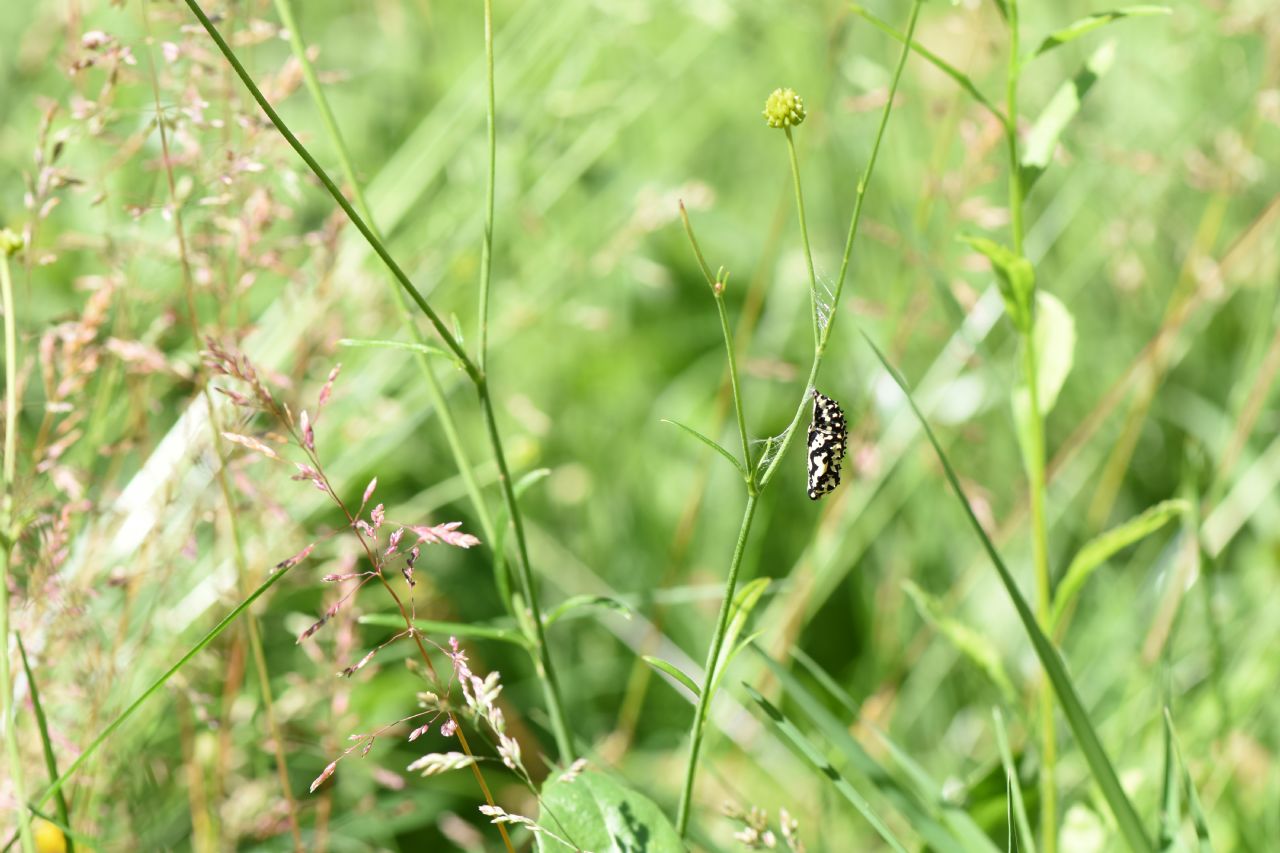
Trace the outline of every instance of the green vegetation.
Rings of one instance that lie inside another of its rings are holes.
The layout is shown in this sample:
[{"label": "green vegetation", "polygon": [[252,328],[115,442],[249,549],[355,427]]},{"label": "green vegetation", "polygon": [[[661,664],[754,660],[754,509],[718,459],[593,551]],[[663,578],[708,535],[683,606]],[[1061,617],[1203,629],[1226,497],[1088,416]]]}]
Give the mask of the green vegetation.
[{"label": "green vegetation", "polygon": [[[20,4],[0,19],[0,301],[4,317],[3,476],[0,509],[0,848],[19,850],[937,850],[1268,850],[1278,836],[1280,569],[1280,252],[1280,20],[1265,1],[1104,8],[1086,3],[593,3],[83,2]],[[839,401],[849,428],[840,486],[817,501],[806,495],[806,436],[815,388]]]}]

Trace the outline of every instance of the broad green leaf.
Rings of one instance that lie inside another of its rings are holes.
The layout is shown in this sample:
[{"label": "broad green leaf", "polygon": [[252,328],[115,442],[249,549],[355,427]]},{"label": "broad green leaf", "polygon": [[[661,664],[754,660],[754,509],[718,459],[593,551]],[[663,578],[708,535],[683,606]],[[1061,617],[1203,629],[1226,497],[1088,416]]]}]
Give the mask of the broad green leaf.
[{"label": "broad green leaf", "polygon": [[[466,623],[419,619],[413,619],[413,626],[419,630],[439,636],[449,635],[501,641],[523,646],[527,646],[529,642],[521,632],[515,628],[493,623]],[[397,629],[404,629],[404,618],[398,613],[362,614],[357,620],[361,624]]]},{"label": "broad green leaf", "polygon": [[628,619],[632,618],[634,611],[629,605],[615,598],[604,596],[583,594],[572,596],[561,603],[544,618],[544,625],[549,626],[573,610],[586,607],[601,607],[615,611]]},{"label": "broad green leaf", "polygon": [[649,655],[645,655],[641,658],[652,667],[670,676],[690,691],[694,699],[698,698],[701,693],[701,689],[693,679],[673,664],[663,659]]},{"label": "broad green leaf", "polygon": [[912,581],[906,580],[902,585],[922,618],[939,632],[960,652],[980,668],[996,686],[1007,703],[1017,702],[1017,694],[1006,672],[998,651],[985,637],[967,625],[945,614],[939,602]]},{"label": "broad green leaf", "polygon": [[1152,847],[1142,822],[1122,786],[1056,648],[1038,625],[1034,613],[1019,589],[1013,576],[979,521],[942,446],[915,401],[906,383],[865,333],[864,337],[881,363],[899,386],[940,461],[946,478],[963,512],[987,554],[1021,621],[1093,777],[1113,814],[1117,826],[1127,846],[1138,853],[1147,853]]},{"label": "broad green leaf", "polygon": [[779,732],[810,764],[830,781],[841,795],[862,815],[893,850],[906,853],[904,845],[871,807],[868,802],[840,773],[824,756],[822,749],[810,742],[794,723],[764,697],[749,685],[744,684],[744,688],[765,714],[771,723]]},{"label": "broad green leaf", "polygon": [[1028,61],[1042,55],[1059,46],[1076,39],[1106,25],[1125,18],[1134,17],[1171,14],[1171,8],[1157,5],[1136,5],[1090,15],[1080,19],[1046,37],[1023,61]]},{"label": "broad green leaf", "polygon": [[1009,808],[1013,818],[1011,825],[1016,822],[1017,832],[1017,844],[1012,848],[1027,853],[1036,853],[1035,836],[1031,830],[1022,794],[1021,783],[1009,744],[1002,714],[998,708],[993,708],[993,718],[997,744],[1003,768],[1009,783],[1008,788],[1010,801]]},{"label": "broad green leaf", "polygon": [[570,847],[541,833],[537,837],[537,848],[540,853],[561,853],[568,850],[591,851],[595,853],[635,853],[639,851],[683,851],[685,846],[659,807],[647,797],[622,785],[611,777],[592,770],[585,770],[566,782],[562,774],[545,784],[540,795],[539,824],[574,845]]},{"label": "broad green leaf", "polygon": [[745,478],[747,475],[742,463],[738,460],[727,450],[722,446],[703,434],[683,424],[673,420],[664,418],[662,421],[676,426],[703,443],[715,450],[732,463]]},{"label": "broad green leaf", "polygon": [[1173,499],[1156,504],[1140,514],[1092,539],[1081,548],[1072,561],[1054,595],[1053,610],[1050,622],[1051,632],[1056,631],[1066,611],[1094,571],[1123,548],[1135,543],[1158,530],[1172,519],[1189,510],[1190,504],[1184,499]]},{"label": "broad green leaf", "polygon": [[1024,332],[1030,330],[1032,320],[1031,301],[1035,288],[1034,268],[1027,259],[1016,254],[1010,249],[987,238],[962,236],[960,240],[988,258],[996,275],[998,285],[1009,316],[1018,330]]},{"label": "broad green leaf", "polygon": [[1027,134],[1023,147],[1021,161],[1021,189],[1025,196],[1051,162],[1062,132],[1079,111],[1084,98],[1093,86],[1112,66],[1115,55],[1114,42],[1106,42],[1091,54],[1077,73],[1058,88]]},{"label": "broad green leaf", "polygon": [[738,650],[737,641],[752,611],[769,585],[769,578],[756,578],[740,588],[734,597],[720,655],[713,668],[713,672],[710,682],[710,695],[713,700],[721,678]]}]

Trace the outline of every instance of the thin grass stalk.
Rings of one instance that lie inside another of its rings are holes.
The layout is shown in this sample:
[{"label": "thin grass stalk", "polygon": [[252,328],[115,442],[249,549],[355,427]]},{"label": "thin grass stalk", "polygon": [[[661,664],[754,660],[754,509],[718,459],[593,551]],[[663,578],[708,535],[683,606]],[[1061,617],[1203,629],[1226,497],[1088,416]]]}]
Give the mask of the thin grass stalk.
[{"label": "thin grass stalk", "polygon": [[[250,611],[246,618],[248,639],[255,663],[268,733],[272,740],[273,752],[279,783],[286,803],[291,835],[295,851],[304,850],[296,799],[293,795],[283,739],[276,722],[273,693],[259,626],[255,615]],[[156,111],[156,119],[171,205],[190,329],[194,344],[199,348],[202,337],[180,200],[178,196],[159,91],[159,82],[151,52],[147,50],[147,59]],[[207,382],[201,381],[200,391],[206,406],[212,442],[218,462],[215,478],[224,504],[236,568],[242,594],[249,591],[249,566],[245,556],[235,500],[227,475],[229,457],[224,443],[218,410]],[[150,21],[147,12],[146,0],[142,0],[141,9],[145,30],[150,38]]]},{"label": "thin grass stalk", "polygon": [[806,265],[810,283],[811,311],[815,352],[820,348],[822,332],[818,309],[818,286],[807,226],[805,207],[803,197],[800,171],[796,149],[791,127],[784,127],[797,207],[797,213]]},{"label": "thin grass stalk", "polygon": [[[829,318],[825,329],[819,329],[816,306],[817,292],[810,253],[799,176],[799,169],[790,128],[786,130],[802,235],[811,277],[811,290],[816,350],[796,414],[784,433],[775,457],[761,472],[752,469],[748,477],[748,498],[725,585],[719,617],[708,653],[703,682],[691,728],[689,753],[678,811],[676,830],[682,838],[686,836],[706,715],[712,692],[710,688],[715,663],[720,656],[741,562],[760,494],[776,472],[803,415],[823,359],[826,344],[835,318],[860,220],[866,188],[869,184],[910,49],[909,45],[917,23],[921,0],[913,0],[907,30],[907,41],[900,53],[867,163],[858,185],[839,276],[833,294]],[[699,252],[699,262],[706,274],[708,269]]]},{"label": "thin grass stalk", "polygon": [[[51,780],[58,778],[57,762],[48,729],[47,719],[43,709],[38,688],[20,635],[15,631],[15,638],[26,677],[34,714],[40,736],[47,771]],[[59,820],[64,827],[71,828],[68,803],[64,792],[59,792],[55,804]],[[66,853],[75,853],[75,842],[68,833],[66,837]]]},{"label": "thin grass stalk", "polygon": [[735,339],[731,332],[723,297],[727,282],[727,274],[722,277],[713,276],[697,241],[684,204],[680,201],[679,208],[684,227],[698,262],[715,300],[725,343],[732,399],[742,446],[744,468],[749,495],[757,492],[755,471],[752,465],[748,434],[736,366]]},{"label": "thin grass stalk", "polygon": [[732,605],[733,595],[759,498],[758,494],[749,494],[726,581],[726,593],[722,599],[715,629],[704,667],[704,678],[698,698],[691,730],[690,746],[677,818],[676,831],[683,839],[687,832],[698,761],[711,694],[711,682],[724,640]]},{"label": "thin grass stalk", "polygon": [[539,646],[536,664],[541,675],[553,731],[561,759],[567,761],[572,755],[572,744],[543,630],[519,509],[510,480],[484,374],[467,355],[459,342],[417,289],[378,237],[346,198],[328,174],[296,137],[272,107],[236,55],[196,0],[184,0],[269,120],[306,164],[414,302],[421,309],[475,386],[482,403],[490,442],[499,467],[503,496],[517,536],[521,582],[526,592],[526,603],[534,612],[534,636]]},{"label": "thin grass stalk", "polygon": [[[1039,400],[1037,355],[1035,348],[1034,300],[1032,306],[1033,321],[1021,333],[1022,363],[1029,401],[1028,446],[1025,450],[1030,508],[1033,562],[1036,585],[1036,615],[1041,628],[1046,631],[1050,629],[1052,579],[1049,565],[1047,527],[1045,511],[1046,481],[1044,423]],[[1018,115],[1017,94],[1021,68],[1018,0],[1007,0],[1010,40],[1006,85],[1005,132],[1009,164],[1009,190],[1010,226],[1014,254],[1023,256],[1024,230],[1022,174],[1018,149]],[[1041,752],[1040,791],[1042,845],[1045,853],[1057,853],[1057,812],[1055,775],[1057,746],[1053,699],[1050,686],[1045,682],[1039,689]]]},{"label": "thin grass stalk", "polygon": [[[17,409],[18,405],[16,319],[9,259],[14,247],[0,244],[0,299],[3,303],[4,319],[5,381],[5,429],[3,471],[3,497],[0,503],[0,579],[0,716],[9,770],[18,806],[15,810],[18,830],[24,853],[34,853],[35,847],[28,810],[20,805],[26,802],[24,769],[21,761],[16,734],[17,713],[13,700],[9,653],[9,612],[8,579],[11,556],[17,537],[17,527],[13,514],[13,491],[16,472]],[[10,235],[6,230],[0,239],[8,243]]]},{"label": "thin grass stalk", "polygon": [[[349,149],[309,57],[293,12],[291,0],[275,0],[275,7],[289,35],[291,50],[302,72],[304,85],[319,113],[331,146],[338,159],[343,176],[358,209],[375,235],[382,238],[361,183],[357,179]],[[493,520],[474,475],[474,467],[460,439],[456,423],[446,400],[442,386],[428,357],[423,351],[416,351],[413,357],[423,376],[430,401],[436,412],[456,466],[487,542],[496,542],[496,531]],[[428,346],[425,335],[413,320],[405,294],[390,275],[386,280],[404,327],[418,345]]]},{"label": "thin grass stalk", "polygon": [[486,73],[487,170],[486,177],[484,225],[480,264],[478,321],[479,331],[478,361],[481,372],[487,370],[487,357],[489,298],[491,286],[493,229],[494,224],[496,170],[496,115],[492,7],[492,0],[484,0],[484,30]]}]

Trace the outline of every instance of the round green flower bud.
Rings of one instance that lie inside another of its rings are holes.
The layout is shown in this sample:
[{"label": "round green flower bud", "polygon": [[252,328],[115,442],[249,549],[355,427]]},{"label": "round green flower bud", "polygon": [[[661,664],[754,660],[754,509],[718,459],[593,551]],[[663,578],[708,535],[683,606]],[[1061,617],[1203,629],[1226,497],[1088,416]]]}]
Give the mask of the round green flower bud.
[{"label": "round green flower bud", "polygon": [[15,255],[23,248],[24,242],[23,237],[8,228],[0,229],[0,253],[7,255]]},{"label": "round green flower bud", "polygon": [[778,128],[785,128],[799,125],[804,121],[806,114],[802,99],[795,91],[789,88],[785,89],[780,88],[774,90],[767,100],[763,114],[769,127]]}]

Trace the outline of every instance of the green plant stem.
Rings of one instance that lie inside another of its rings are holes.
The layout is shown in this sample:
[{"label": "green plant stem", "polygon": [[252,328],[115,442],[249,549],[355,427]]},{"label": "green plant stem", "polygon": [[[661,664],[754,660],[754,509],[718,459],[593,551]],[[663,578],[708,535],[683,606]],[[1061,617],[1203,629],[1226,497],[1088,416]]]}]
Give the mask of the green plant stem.
[{"label": "green plant stem", "polygon": [[[1029,443],[1026,453],[1033,561],[1036,584],[1036,615],[1041,629],[1050,630],[1051,604],[1051,576],[1049,564],[1045,502],[1046,488],[1044,422],[1039,401],[1037,358],[1035,347],[1035,307],[1033,295],[1031,324],[1021,334],[1022,360],[1029,401]],[[1010,45],[1007,68],[1005,133],[1009,160],[1009,201],[1013,252],[1019,256],[1023,255],[1024,230],[1022,173],[1018,148],[1018,113],[1017,98],[1020,69],[1020,32],[1017,0],[1007,0]],[[1039,689],[1039,705],[1041,720],[1040,820],[1043,850],[1047,853],[1057,853],[1057,812],[1055,775],[1057,747],[1053,697],[1046,682]]]},{"label": "green plant stem", "polygon": [[480,263],[479,300],[478,320],[479,330],[478,362],[481,372],[486,370],[487,362],[488,321],[492,263],[492,250],[495,198],[496,170],[496,120],[492,4],[492,0],[484,0],[484,31],[487,91],[486,117],[487,121],[487,163],[484,229]]},{"label": "green plant stem", "polygon": [[734,337],[731,333],[723,296],[727,281],[727,274],[722,279],[712,275],[695,235],[685,206],[680,201],[679,208],[683,224],[698,263],[714,296],[725,342],[732,395],[743,454],[743,466],[749,494],[757,494],[756,473],[752,464],[745,418],[736,365]]},{"label": "green plant stem", "polygon": [[328,174],[296,137],[270,104],[229,45],[196,0],[183,0],[187,6],[209,35],[255,101],[267,116],[269,120],[290,146],[306,164],[390,271],[399,284],[427,318],[442,340],[474,382],[478,382],[482,375],[448,327],[425,299],[371,228],[357,212]]},{"label": "green plant stem", "polygon": [[534,663],[541,682],[560,761],[565,762],[572,760],[574,753],[571,737],[560,697],[557,678],[549,652],[541,610],[538,602],[536,584],[532,574],[523,522],[498,432],[495,414],[486,381],[482,381],[476,386],[499,472],[499,482],[515,534],[519,561],[518,577],[526,606],[531,611],[534,636]]},{"label": "green plant stem", "polygon": [[536,665],[547,697],[549,714],[561,759],[567,761],[572,757],[572,744],[541,622],[541,613],[537,610],[536,591],[528,558],[521,517],[506,464],[485,375],[467,355],[458,341],[416,288],[376,234],[356,211],[327,173],[290,130],[267,100],[231,48],[195,0],[184,0],[269,120],[321,182],[327,191],[390,271],[398,283],[426,316],[474,385],[482,403],[490,442],[498,465],[504,500],[516,532],[520,558],[520,581],[525,590],[526,603],[534,612],[534,630],[538,644]]},{"label": "green plant stem", "polygon": [[3,497],[0,511],[0,585],[0,717],[9,769],[18,806],[15,810],[18,830],[25,853],[31,853],[35,850],[28,810],[20,805],[26,801],[24,774],[16,736],[17,713],[13,700],[9,653],[9,608],[8,585],[11,555],[16,543],[17,533],[13,510],[13,491],[16,472],[17,388],[17,349],[15,307],[8,250],[0,246],[0,298],[3,302],[4,320],[5,384],[5,429],[3,471]]},{"label": "green plant stem", "polygon": [[[367,221],[371,231],[381,239],[381,235],[362,187],[356,176],[350,153],[327,98],[316,76],[292,10],[291,0],[275,0],[275,7],[289,34],[292,51],[301,68],[304,84],[321,117],[327,135],[339,161],[343,176],[354,198],[356,206]],[[420,350],[415,353],[415,360],[423,377],[430,401],[436,412],[452,456],[487,543],[496,543],[496,528],[474,474],[474,468],[460,439],[455,419],[447,404],[442,386],[425,352]],[[415,342],[424,347],[430,347],[421,330],[413,320],[405,294],[391,276],[387,281],[403,325]]]},{"label": "green plant stem", "polygon": [[915,0],[912,5],[903,47],[900,53],[866,166],[856,188],[855,201],[840,268],[833,292],[829,318],[816,347],[807,380],[795,414],[783,434],[780,446],[770,462],[758,479],[759,486],[762,490],[775,474],[811,402],[810,389],[814,387],[836,320],[851,260],[853,247],[858,230],[866,191],[869,185],[893,107],[903,70],[910,52],[909,46],[917,24],[921,0]]},{"label": "green plant stem", "polygon": [[705,665],[703,683],[698,698],[691,730],[689,753],[678,812],[676,828],[681,838],[685,836],[690,815],[692,799],[705,722],[712,692],[710,688],[716,663],[720,655],[726,632],[735,589],[742,560],[757,506],[759,495],[749,493],[725,585],[725,590]]},{"label": "green plant stem", "polygon": [[791,127],[784,127],[796,200],[798,218],[807,269],[810,281],[811,313],[815,351],[820,350],[822,331],[818,310],[818,286],[807,227],[805,208],[803,198],[798,158]]},{"label": "green plant stem", "polygon": [[[38,726],[46,767],[50,781],[58,777],[57,763],[48,729],[47,719],[45,715],[36,682],[20,635],[14,632],[28,686],[34,715]],[[65,792],[59,792],[56,803],[57,815],[61,825],[70,829],[71,825],[68,805]],[[69,833],[66,837],[67,853],[75,853],[75,844]]]}]

